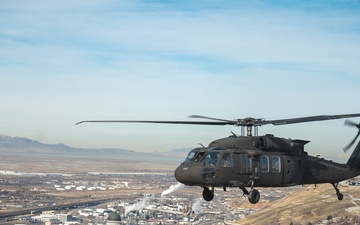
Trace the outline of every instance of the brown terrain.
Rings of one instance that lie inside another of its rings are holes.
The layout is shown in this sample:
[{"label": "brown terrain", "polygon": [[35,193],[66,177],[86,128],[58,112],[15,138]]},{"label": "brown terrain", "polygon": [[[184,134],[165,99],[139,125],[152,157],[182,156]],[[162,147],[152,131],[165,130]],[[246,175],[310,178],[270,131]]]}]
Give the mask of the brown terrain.
[{"label": "brown terrain", "polygon": [[25,156],[3,155],[0,160],[0,170],[17,171],[21,172],[36,173],[44,172],[49,173],[76,173],[99,172],[117,172],[146,170],[157,171],[159,170],[164,171],[174,171],[178,163],[166,163],[146,162],[139,160],[130,160],[98,158],[99,159],[89,158],[76,158],[56,156],[52,157],[47,157],[39,156],[35,157]]},{"label": "brown terrain", "polygon": [[[261,203],[253,207],[263,207],[262,209],[238,221],[238,224],[246,225],[261,224],[318,224],[319,222],[328,218],[334,218],[334,223],[332,224],[355,224],[355,220],[359,225],[360,215],[360,186],[339,186],[341,191],[344,195],[344,199],[341,201],[337,200],[334,188],[329,184],[315,185],[305,187],[283,198],[271,203]],[[339,223],[342,221],[335,221],[338,216],[347,221],[351,220],[354,223]],[[246,203],[240,207],[252,207],[251,205]]]}]

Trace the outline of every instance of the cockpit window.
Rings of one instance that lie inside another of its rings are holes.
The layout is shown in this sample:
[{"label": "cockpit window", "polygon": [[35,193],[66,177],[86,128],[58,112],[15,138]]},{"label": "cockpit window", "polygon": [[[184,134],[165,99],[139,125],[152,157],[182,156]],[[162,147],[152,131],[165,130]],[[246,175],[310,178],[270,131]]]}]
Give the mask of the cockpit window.
[{"label": "cockpit window", "polygon": [[218,160],[219,154],[218,152],[208,152],[205,157],[204,160],[204,164],[206,165],[210,165],[215,166]]},{"label": "cockpit window", "polygon": [[199,150],[193,150],[189,152],[188,155],[185,160],[184,163],[190,162],[194,157],[195,155],[198,151]]},{"label": "cockpit window", "polygon": [[233,167],[233,158],[231,154],[229,153],[224,153],[222,156],[221,162],[220,166],[223,167]]},{"label": "cockpit window", "polygon": [[200,162],[202,159],[205,153],[204,151],[201,151],[199,152],[194,156],[193,161],[198,162]]}]

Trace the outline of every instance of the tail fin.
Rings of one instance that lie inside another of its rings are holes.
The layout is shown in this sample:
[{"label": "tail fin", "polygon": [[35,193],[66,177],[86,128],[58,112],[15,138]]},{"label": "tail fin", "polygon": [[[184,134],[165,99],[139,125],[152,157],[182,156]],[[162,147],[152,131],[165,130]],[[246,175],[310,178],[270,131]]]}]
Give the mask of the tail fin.
[{"label": "tail fin", "polygon": [[351,167],[352,168],[357,168],[355,169],[360,170],[360,140],[359,142],[354,150],[347,163],[347,165]]}]

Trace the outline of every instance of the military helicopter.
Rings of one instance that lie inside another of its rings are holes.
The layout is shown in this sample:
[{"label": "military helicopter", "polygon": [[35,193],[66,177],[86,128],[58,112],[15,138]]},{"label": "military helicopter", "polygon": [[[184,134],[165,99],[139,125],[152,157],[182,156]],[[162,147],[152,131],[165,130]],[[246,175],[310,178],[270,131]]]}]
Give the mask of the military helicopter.
[{"label": "military helicopter", "polygon": [[[260,198],[260,192],[254,187],[285,187],[297,185],[329,183],[334,187],[338,200],[342,200],[343,196],[338,187],[339,182],[355,177],[360,175],[360,141],[345,165],[321,158],[308,155],[304,148],[309,141],[305,140],[281,138],[270,134],[258,136],[258,128],[263,125],[282,125],[356,117],[360,117],[360,114],[324,115],[274,120],[257,119],[249,117],[243,119],[227,120],[196,115],[188,116],[192,118],[208,119],[213,121],[158,121],[136,120],[91,120],[78,122],[77,124],[88,122],[145,123],[178,124],[207,125],[232,125],[241,127],[241,135],[232,134],[228,137],[215,140],[206,147],[199,147],[190,151],[185,160],[174,172],[175,178],[181,183],[191,186],[199,186],[203,188],[203,199],[210,202],[214,197],[214,187],[222,187],[225,192],[230,187],[238,187],[243,191],[243,195],[248,197],[249,203],[256,204]],[[345,120],[344,125],[356,127],[358,132],[355,138],[344,148],[345,152],[353,145],[360,134],[360,124]]]}]

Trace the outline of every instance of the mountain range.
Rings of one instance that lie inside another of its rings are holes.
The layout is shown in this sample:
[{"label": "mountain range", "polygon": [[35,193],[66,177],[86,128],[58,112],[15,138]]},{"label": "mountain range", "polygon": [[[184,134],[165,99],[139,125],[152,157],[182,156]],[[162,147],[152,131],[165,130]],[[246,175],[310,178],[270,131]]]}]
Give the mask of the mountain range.
[{"label": "mountain range", "polygon": [[17,155],[21,154],[23,156],[46,156],[69,157],[96,158],[125,159],[135,159],[145,161],[160,161],[181,162],[185,157],[191,148],[177,149],[164,152],[139,152],[131,150],[111,148],[74,148],[61,143],[59,144],[47,144],[26,138],[20,137],[13,137],[1,134],[0,135],[0,154],[5,155]]}]

